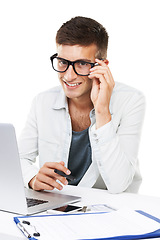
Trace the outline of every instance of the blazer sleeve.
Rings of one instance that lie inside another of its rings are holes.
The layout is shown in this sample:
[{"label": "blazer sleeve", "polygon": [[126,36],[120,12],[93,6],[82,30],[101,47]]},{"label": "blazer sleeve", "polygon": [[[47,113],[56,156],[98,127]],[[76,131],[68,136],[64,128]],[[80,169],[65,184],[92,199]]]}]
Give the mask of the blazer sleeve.
[{"label": "blazer sleeve", "polygon": [[145,109],[145,99],[142,93],[136,92],[127,102],[123,108],[121,115],[119,119],[115,124],[114,118],[116,118],[116,113],[113,112],[113,117],[111,121],[100,128],[96,130],[91,129],[92,135],[91,133],[92,138],[91,140],[93,152],[95,158],[102,178],[108,190],[112,193],[119,193],[125,191],[132,184],[136,174],[139,174],[138,163],[138,152],[140,140],[141,131],[144,117]]}]

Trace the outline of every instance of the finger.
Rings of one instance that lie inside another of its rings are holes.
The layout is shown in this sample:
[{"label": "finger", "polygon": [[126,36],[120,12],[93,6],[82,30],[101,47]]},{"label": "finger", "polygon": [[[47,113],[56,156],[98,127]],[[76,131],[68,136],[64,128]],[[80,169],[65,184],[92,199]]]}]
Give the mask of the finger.
[{"label": "finger", "polygon": [[108,73],[109,75],[109,72],[107,68],[105,68],[99,67],[101,68],[97,68],[91,71],[90,74],[91,75],[95,73],[103,74],[104,75]]},{"label": "finger", "polygon": [[41,174],[37,174],[35,182],[36,185],[40,186],[44,185],[42,186],[46,185],[45,186],[47,185],[47,188],[53,188],[51,189],[56,188],[58,188],[56,189],[62,190],[63,186],[62,188],[62,185],[57,182],[56,179],[48,177],[48,176]]},{"label": "finger", "polygon": [[94,78],[99,80],[100,83],[107,84],[107,82],[105,78],[103,77],[105,76],[99,73],[92,73],[94,74],[90,74],[89,77],[89,78],[94,80]]},{"label": "finger", "polygon": [[57,162],[46,162],[44,165],[44,167],[52,169],[52,170],[57,169],[64,172],[64,173],[68,175],[71,174],[70,170],[61,164]]},{"label": "finger", "polygon": [[96,62],[95,66],[90,69],[90,72],[95,71],[99,69],[102,69],[107,70],[108,68],[108,66],[107,66],[109,62],[107,61],[109,60],[102,60],[104,61],[97,59],[94,61]]},{"label": "finger", "polygon": [[37,191],[46,190],[52,190],[55,188],[51,186],[42,182],[37,182],[36,180],[33,186],[33,189]]},{"label": "finger", "polygon": [[62,161],[59,162],[59,163],[64,166],[66,164]]},{"label": "finger", "polygon": [[110,62],[106,59],[102,60],[98,59],[95,59],[95,63],[96,61],[99,65],[104,66],[108,65],[109,63]]},{"label": "finger", "polygon": [[107,73],[113,78],[112,74],[111,73],[110,68],[107,66],[97,66],[90,69],[90,74],[93,72],[99,72],[100,73],[101,72],[103,74]]},{"label": "finger", "polygon": [[103,72],[107,71],[107,67],[105,66],[96,66],[90,69],[90,73],[95,72],[99,70],[100,71],[105,71]]},{"label": "finger", "polygon": [[104,67],[106,70],[107,68],[111,77],[112,75],[108,66],[109,62],[107,59],[102,60],[98,59],[95,59],[95,63],[96,61],[99,65],[100,66],[95,66],[89,70],[92,71],[93,71],[100,67]]},{"label": "finger", "polygon": [[55,173],[54,169],[55,170],[56,169],[45,168],[47,167],[43,167],[39,170],[39,174],[38,172],[37,177],[40,179],[38,180],[44,181],[41,176],[45,176],[47,180],[47,177],[51,179],[57,180],[58,179],[62,184],[67,185],[68,183],[68,182],[65,177],[60,176],[59,174]]},{"label": "finger", "polygon": [[111,81],[112,81],[113,85],[115,85],[114,79],[109,67],[107,67],[107,72],[109,76]]},{"label": "finger", "polygon": [[54,188],[54,187],[47,184],[39,181],[37,178],[37,176],[35,176],[32,186],[32,190],[33,189],[37,191],[44,190],[53,190]]},{"label": "finger", "polygon": [[95,74],[102,74],[107,82],[111,84],[113,87],[115,84],[115,83],[112,75],[110,69],[105,67],[106,68],[102,67],[104,68],[100,67],[96,67],[95,69],[91,71],[89,76],[88,77],[92,79],[94,76],[95,78]]},{"label": "finger", "polygon": [[63,185],[67,185],[68,183],[67,179],[64,177],[56,173],[56,177],[55,175],[56,180],[59,180]]}]

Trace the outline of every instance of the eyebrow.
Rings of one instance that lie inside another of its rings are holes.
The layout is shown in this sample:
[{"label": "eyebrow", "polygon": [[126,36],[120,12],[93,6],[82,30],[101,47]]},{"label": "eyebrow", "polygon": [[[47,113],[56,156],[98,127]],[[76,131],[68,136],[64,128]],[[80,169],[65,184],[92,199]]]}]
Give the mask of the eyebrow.
[{"label": "eyebrow", "polygon": [[58,57],[63,59],[66,60],[73,62],[78,61],[82,61],[91,63],[93,62],[89,59],[85,59],[81,58],[83,59],[78,59],[74,61],[69,60],[59,56]]},{"label": "eyebrow", "polygon": [[91,64],[92,61],[88,59],[79,59],[75,61],[79,61],[90,62]]}]

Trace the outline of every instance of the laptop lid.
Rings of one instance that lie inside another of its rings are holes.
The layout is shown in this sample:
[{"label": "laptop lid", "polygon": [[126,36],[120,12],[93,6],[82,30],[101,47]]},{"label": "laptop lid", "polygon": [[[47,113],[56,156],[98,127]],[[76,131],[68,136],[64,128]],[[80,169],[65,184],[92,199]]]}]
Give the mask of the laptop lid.
[{"label": "laptop lid", "polygon": [[[27,215],[36,213],[66,205],[75,202],[80,201],[80,197],[57,193],[57,191],[45,191],[39,192],[29,189],[24,188],[24,184],[22,174],[18,149],[16,137],[15,130],[12,124],[0,123],[0,189],[1,193],[0,200],[0,210],[11,212],[19,214],[23,214]],[[38,205],[27,207],[26,198],[32,199],[37,199],[41,200]]]}]

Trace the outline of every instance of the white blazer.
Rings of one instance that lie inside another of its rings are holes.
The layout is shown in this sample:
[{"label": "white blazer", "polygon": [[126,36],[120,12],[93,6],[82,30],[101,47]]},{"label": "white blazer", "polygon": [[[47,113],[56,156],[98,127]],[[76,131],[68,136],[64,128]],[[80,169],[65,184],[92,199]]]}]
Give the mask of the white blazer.
[{"label": "white blazer", "polygon": [[[112,95],[110,103],[110,111],[113,119],[108,123],[95,131],[95,115],[94,108],[90,113],[91,125],[89,128],[89,135],[92,152],[92,163],[78,185],[81,186],[102,188],[107,189],[112,193],[119,193],[124,191],[137,192],[141,182],[141,177],[138,164],[138,151],[142,125],[144,117],[145,107],[145,99],[142,93],[131,87],[116,82]],[[39,167],[42,167],[45,162],[55,162],[64,161],[66,167],[68,162],[68,158],[72,135],[72,130],[71,121],[68,109],[67,99],[61,86],[59,86],[39,94],[34,98],[30,112],[24,129],[19,140],[19,149],[25,186],[28,187],[28,182],[36,175],[38,171],[37,167],[33,164],[36,160],[37,156],[39,156]]]}]

